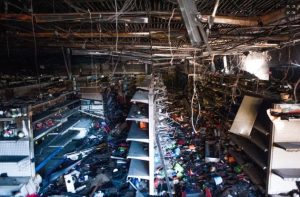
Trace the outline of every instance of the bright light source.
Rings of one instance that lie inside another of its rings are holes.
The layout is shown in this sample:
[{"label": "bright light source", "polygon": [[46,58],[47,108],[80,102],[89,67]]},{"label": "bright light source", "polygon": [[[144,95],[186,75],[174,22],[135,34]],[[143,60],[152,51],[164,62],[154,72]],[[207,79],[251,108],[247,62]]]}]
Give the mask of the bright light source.
[{"label": "bright light source", "polygon": [[267,53],[267,52],[260,53],[256,52],[250,52],[249,55],[245,56],[242,57],[242,62],[243,64],[242,69],[254,75],[260,79],[265,80],[269,80],[269,68],[267,64],[270,59],[270,57]]}]

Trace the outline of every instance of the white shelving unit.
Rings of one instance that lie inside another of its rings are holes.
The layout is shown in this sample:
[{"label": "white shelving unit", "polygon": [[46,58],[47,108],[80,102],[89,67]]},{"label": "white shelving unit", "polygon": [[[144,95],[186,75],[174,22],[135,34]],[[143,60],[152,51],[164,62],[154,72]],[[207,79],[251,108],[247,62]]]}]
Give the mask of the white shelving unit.
[{"label": "white shelving unit", "polygon": [[[127,140],[131,142],[131,144],[127,158],[132,160],[131,161],[128,174],[128,178],[135,178],[147,180],[149,181],[149,195],[155,195],[154,184],[154,140],[155,142],[154,133],[154,103],[153,86],[151,76],[146,76],[146,77],[142,84],[138,88],[142,90],[137,90],[133,97],[130,101],[133,103],[127,118],[125,119],[128,121],[132,121]],[[147,104],[148,106],[148,114],[142,114],[138,106],[138,103]],[[148,129],[140,129],[137,122],[144,122],[148,123]]]},{"label": "white shelving unit", "polygon": [[[230,131],[230,135],[231,141],[241,149],[255,165],[252,165],[252,170],[247,173],[247,169],[243,169],[249,176],[253,182],[257,184],[260,189],[267,195],[275,195],[284,194],[297,189],[296,181],[300,181],[300,119],[293,118],[284,120],[279,116],[272,116],[271,113],[267,113],[267,109],[272,108],[269,102],[262,99],[248,96],[245,96]],[[279,113],[289,112],[294,110],[296,111],[300,109],[300,104],[273,104],[273,108],[271,111],[275,111]]]},{"label": "white shelving unit", "polygon": [[[278,117],[273,121],[272,132],[270,150],[270,163],[268,185],[268,194],[273,195],[273,194],[286,193],[292,190],[297,189],[296,181],[300,181],[300,123],[300,119],[296,119],[284,120]],[[300,108],[300,104],[275,104],[273,109],[283,111],[296,109],[299,110]]]},{"label": "white shelving unit", "polygon": [[[16,124],[16,128],[24,133],[25,137],[21,138],[16,137],[11,139],[2,137],[0,140],[0,173],[8,175],[5,177],[0,177],[0,196],[12,196],[11,192],[16,192],[26,185],[31,178],[35,176],[35,165],[33,161],[34,156],[33,149],[33,143],[31,130],[31,126],[30,115],[26,114],[18,117],[7,119],[1,119],[0,122],[7,122],[11,124]],[[27,113],[29,108],[26,108]]]},{"label": "white shelving unit", "polygon": [[[237,160],[241,165],[248,166],[243,169],[244,171],[263,193],[267,193],[267,183],[269,164],[269,159],[270,150],[269,152],[270,136],[271,130],[269,129],[271,122],[267,116],[266,109],[271,108],[270,102],[261,98],[249,96],[244,96],[243,100],[240,106],[231,128],[229,136],[231,140],[231,142],[241,149],[243,153],[248,157],[247,161],[241,160],[242,161]],[[237,152],[231,152],[231,154],[238,158]],[[246,161],[247,165],[244,165]]]}]

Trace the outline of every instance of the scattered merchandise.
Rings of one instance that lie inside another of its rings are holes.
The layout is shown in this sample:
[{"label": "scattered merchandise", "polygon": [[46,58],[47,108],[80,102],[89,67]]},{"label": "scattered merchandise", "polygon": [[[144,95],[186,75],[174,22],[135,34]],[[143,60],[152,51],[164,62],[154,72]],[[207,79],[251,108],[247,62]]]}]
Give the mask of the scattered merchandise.
[{"label": "scattered merchandise", "polygon": [[[193,81],[192,88],[187,90],[192,95],[166,87],[162,74],[147,75],[141,84],[134,86],[134,77],[112,77],[110,82],[102,82],[85,89],[79,94],[72,92],[65,92],[66,88],[51,88],[51,96],[33,102],[25,108],[17,103],[7,103],[0,108],[0,144],[1,148],[0,165],[6,168],[0,172],[0,194],[20,196],[81,196],[104,197],[123,196],[127,197],[138,196],[156,196],[181,197],[185,196],[210,197],[259,197],[265,194],[266,182],[262,182],[266,176],[268,149],[267,140],[270,134],[257,125],[259,119],[268,120],[274,123],[281,121],[296,121],[299,117],[299,106],[290,104],[270,110],[270,102],[266,99],[259,99],[261,108],[249,124],[252,128],[247,131],[247,138],[230,129],[242,104],[243,96],[235,94],[227,97],[231,92],[221,90],[217,81],[218,77],[214,75],[209,79],[203,78],[198,81]],[[285,149],[289,152],[298,148],[282,143],[274,143],[274,147]],[[1,192],[1,186],[5,181],[15,187],[11,191]],[[271,172],[280,177],[285,177],[288,172],[275,169]],[[298,193],[296,184],[292,186],[289,193]],[[256,153],[262,153],[265,157],[259,158]],[[207,89],[208,84],[214,85],[211,89]],[[232,83],[224,78],[223,83]],[[233,128],[237,128],[242,124],[238,124]],[[248,92],[253,90],[248,88]]]}]

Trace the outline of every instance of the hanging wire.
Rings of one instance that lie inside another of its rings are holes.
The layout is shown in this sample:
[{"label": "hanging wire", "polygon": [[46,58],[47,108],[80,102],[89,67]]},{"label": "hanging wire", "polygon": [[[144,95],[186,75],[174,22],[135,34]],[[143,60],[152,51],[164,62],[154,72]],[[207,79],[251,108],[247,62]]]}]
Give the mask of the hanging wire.
[{"label": "hanging wire", "polygon": [[293,93],[294,93],[295,103],[298,103],[297,90],[298,87],[300,82],[300,78],[299,78],[295,85]]},{"label": "hanging wire", "polygon": [[[90,22],[90,31],[91,39],[91,43],[93,43],[93,26],[92,15],[89,9],[88,10]],[[96,70],[96,82],[97,84],[98,76],[97,70],[97,66],[98,65],[94,65],[94,62],[93,56],[91,53],[91,61],[92,67],[94,70],[94,66],[95,66]]]},{"label": "hanging wire", "polygon": [[40,75],[38,63],[37,50],[37,44],[35,30],[33,15],[33,3],[32,1],[34,0],[31,0],[31,15],[32,31],[33,35],[34,47],[34,57],[35,63],[36,73],[38,81],[38,84],[39,94],[41,93],[41,89],[40,85],[41,87],[40,80]]},{"label": "hanging wire", "polygon": [[118,32],[118,13],[117,0],[115,0],[115,13],[116,17],[115,21],[116,21],[115,25],[116,31],[116,40],[115,47],[115,51],[118,52],[118,41],[119,37]]},{"label": "hanging wire", "polygon": [[[193,60],[194,58],[193,65],[193,70],[194,68],[193,73],[193,94],[191,102],[191,119],[193,131],[196,133],[198,132],[195,127],[194,122],[194,108],[193,110],[194,100],[195,98],[199,99],[197,93],[196,82],[195,78],[196,72],[195,73],[196,67],[196,50],[194,51],[194,55]],[[200,116],[201,112],[201,106],[199,100],[198,101],[198,113],[197,120]]]},{"label": "hanging wire", "polygon": [[173,65],[173,61],[174,57],[172,48],[171,39],[171,26],[170,28],[171,24],[171,20],[173,19],[174,13],[176,9],[175,7],[172,12],[170,19],[169,17],[168,26],[168,39],[171,56],[171,58],[170,62],[171,66]]}]

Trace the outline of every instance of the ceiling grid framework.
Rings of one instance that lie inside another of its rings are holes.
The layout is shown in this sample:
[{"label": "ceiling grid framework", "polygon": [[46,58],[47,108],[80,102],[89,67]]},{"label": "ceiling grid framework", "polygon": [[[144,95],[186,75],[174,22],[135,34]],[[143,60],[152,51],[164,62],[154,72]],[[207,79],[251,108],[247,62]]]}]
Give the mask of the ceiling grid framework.
[{"label": "ceiling grid framework", "polygon": [[[148,59],[148,55],[152,54],[151,60],[156,61],[171,59],[168,40],[169,32],[171,39],[171,50],[178,61],[188,57],[192,59],[194,50],[190,43],[177,1],[173,0],[117,0],[118,10],[116,15],[115,2],[110,0],[33,0],[33,14],[30,8],[30,1],[0,0],[0,42],[4,47],[9,39],[9,46],[12,50],[19,47],[29,48],[33,46],[33,36],[31,20],[33,16],[37,46],[41,48],[58,48],[63,47],[75,49],[82,49],[97,50],[101,52],[115,53],[116,38],[118,37],[118,50],[125,54],[130,54],[133,50]],[[293,40],[299,40],[300,35],[299,1],[296,1],[298,12],[292,16],[287,15],[286,10],[289,0],[221,0],[208,38],[214,55],[227,54],[235,54],[251,50],[264,50],[281,47]],[[207,0],[196,0],[197,9],[201,15],[200,20],[205,28],[209,28],[207,24],[213,12],[215,1]],[[174,15],[170,22],[170,33],[167,25],[174,9]],[[198,54],[205,50],[205,46],[197,48]],[[1,49],[1,53],[5,53],[5,49]]]}]

